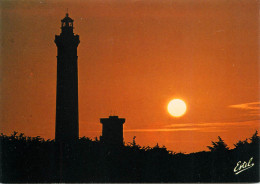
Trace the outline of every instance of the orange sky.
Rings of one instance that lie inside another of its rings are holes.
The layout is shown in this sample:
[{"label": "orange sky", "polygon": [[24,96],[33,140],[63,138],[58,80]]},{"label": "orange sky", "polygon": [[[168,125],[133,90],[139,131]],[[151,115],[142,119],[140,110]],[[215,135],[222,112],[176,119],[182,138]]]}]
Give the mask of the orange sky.
[{"label": "orange sky", "polygon": [[[54,138],[55,119],[56,71],[56,46],[54,42],[55,34],[60,34],[60,21],[65,15],[68,6],[70,15],[74,20],[74,32],[80,35],[80,44],[78,48],[79,64],[79,114],[80,136],[85,136],[93,138],[101,135],[101,125],[98,119],[113,114],[126,119],[124,126],[124,142],[131,142],[136,135],[136,142],[142,146],[148,145],[153,146],[157,143],[177,152],[181,151],[186,153],[203,150],[220,136],[227,142],[230,147],[240,139],[244,139],[251,136],[260,127],[259,66],[258,60],[259,6],[257,0],[198,0],[194,1],[170,0],[163,1],[151,0],[132,0],[128,1],[114,0],[105,1],[97,0],[56,1],[52,0],[40,0],[10,1],[1,1],[1,74],[1,117],[0,128],[1,132],[8,134],[15,130],[24,133],[29,136],[41,136],[45,138]],[[187,104],[187,112],[183,117],[176,119],[169,115],[167,111],[167,103],[174,98],[182,98]]]}]

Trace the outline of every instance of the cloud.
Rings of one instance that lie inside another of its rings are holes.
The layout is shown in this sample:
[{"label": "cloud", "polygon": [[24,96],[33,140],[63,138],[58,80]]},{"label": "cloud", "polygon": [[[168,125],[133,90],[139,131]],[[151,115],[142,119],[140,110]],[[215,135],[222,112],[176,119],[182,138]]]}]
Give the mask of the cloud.
[{"label": "cloud", "polygon": [[230,108],[242,109],[247,110],[256,110],[260,111],[260,102],[249,102],[251,103],[246,103],[233,105],[227,106]]},{"label": "cloud", "polygon": [[256,117],[254,118],[259,119],[260,117],[260,103],[259,101],[257,102],[244,103],[240,104],[230,105],[227,107],[234,109],[241,110],[243,111],[243,115],[245,116],[252,117]]},{"label": "cloud", "polygon": [[205,122],[205,123],[203,122],[199,123],[179,124],[174,124],[168,125],[165,127],[172,128],[176,128],[193,127],[201,127],[199,128],[206,127],[221,127],[226,126],[224,127],[229,126],[245,126],[251,123],[255,123],[255,121],[250,120],[250,121],[234,122],[209,122],[211,123]]},{"label": "cloud", "polygon": [[181,131],[191,131],[198,130],[198,128],[186,128],[172,129],[166,128],[163,128],[159,129],[132,129],[124,130],[124,132],[166,132]]},{"label": "cloud", "polygon": [[259,120],[249,120],[251,121],[232,122],[215,122],[211,123],[205,122],[195,123],[175,124],[167,125],[162,128],[154,129],[132,129],[124,130],[124,132],[168,132],[185,131],[189,131],[208,132],[224,132],[228,130],[228,129],[241,128],[247,127],[250,126],[253,128],[259,128]]}]

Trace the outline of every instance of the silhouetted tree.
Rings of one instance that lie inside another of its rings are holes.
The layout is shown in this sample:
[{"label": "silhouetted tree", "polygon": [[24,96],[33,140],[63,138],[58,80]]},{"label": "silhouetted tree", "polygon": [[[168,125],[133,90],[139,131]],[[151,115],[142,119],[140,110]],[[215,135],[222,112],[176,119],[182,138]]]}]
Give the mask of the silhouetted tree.
[{"label": "silhouetted tree", "polygon": [[153,148],[158,149],[156,148],[160,148],[158,142]]},{"label": "silhouetted tree", "polygon": [[249,139],[245,139],[244,141],[239,140],[235,145],[234,143],[235,148],[243,148],[249,145],[248,140]]},{"label": "silhouetted tree", "polygon": [[136,145],[136,140],[135,142],[136,136],[134,136],[133,139],[132,146],[135,147]]},{"label": "silhouetted tree", "polygon": [[[80,138],[77,142],[60,147],[54,140],[45,140],[39,136],[35,137],[29,137],[14,131],[10,136],[0,134],[1,167],[2,174],[0,178],[0,182],[11,182],[15,183],[20,182],[26,183],[31,182],[127,182],[223,182],[236,182],[240,181],[249,182],[254,182],[259,180],[259,168],[256,161],[259,161],[259,145],[259,137],[257,132],[250,138],[250,142],[246,139],[235,144],[235,149],[229,150],[227,146],[219,136],[218,141],[214,142],[208,147],[211,151],[207,151],[187,154],[168,151],[165,146],[160,147],[158,143],[153,147],[140,147],[136,142],[134,137],[132,142],[125,146],[106,149],[105,145],[96,139],[92,140],[86,137]],[[246,175],[234,175],[233,171],[235,163],[239,160],[247,160],[252,157],[256,165],[248,170]],[[241,147],[245,145],[245,149],[236,149]]]},{"label": "silhouetted tree", "polygon": [[220,136],[218,136],[218,140],[217,142],[213,142],[212,140],[212,145],[214,146],[206,146],[208,147],[210,151],[215,152],[221,152],[229,150],[229,148],[228,148],[226,143],[224,142]]},{"label": "silhouetted tree", "polygon": [[128,143],[131,143],[126,146],[130,146],[132,148],[137,149],[141,149],[141,146],[137,144],[136,143],[135,138],[136,140],[136,136],[134,136],[133,139],[132,143],[130,142]]},{"label": "silhouetted tree", "polygon": [[250,139],[252,144],[259,144],[259,139],[258,132],[256,129],[256,131]]}]

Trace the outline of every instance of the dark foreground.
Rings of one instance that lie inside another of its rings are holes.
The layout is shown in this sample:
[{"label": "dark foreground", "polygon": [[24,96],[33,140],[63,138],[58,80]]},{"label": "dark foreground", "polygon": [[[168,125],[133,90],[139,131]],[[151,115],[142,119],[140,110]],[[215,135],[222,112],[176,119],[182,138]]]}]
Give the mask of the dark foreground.
[{"label": "dark foreground", "polygon": [[[51,140],[46,141],[38,137],[26,137],[22,134],[18,135],[16,132],[10,136],[1,135],[0,141],[0,182],[21,182],[25,183],[30,182],[259,182],[259,137],[256,132],[248,141],[240,141],[235,145],[235,149],[229,150],[223,140],[219,137],[219,141],[212,142],[212,146],[208,146],[209,152],[202,152],[187,154],[169,152],[166,148],[157,146],[152,148],[148,147],[141,147],[135,144],[135,141],[127,146],[116,147],[105,145],[97,140],[93,141],[84,137],[79,139],[76,143],[64,145],[60,145]],[[243,171],[235,175],[234,168],[236,172]]]}]

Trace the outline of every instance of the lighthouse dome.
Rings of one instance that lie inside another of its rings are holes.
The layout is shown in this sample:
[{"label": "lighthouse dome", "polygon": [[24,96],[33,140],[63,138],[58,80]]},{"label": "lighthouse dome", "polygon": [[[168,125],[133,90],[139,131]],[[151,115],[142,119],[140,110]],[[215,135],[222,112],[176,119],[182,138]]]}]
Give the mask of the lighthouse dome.
[{"label": "lighthouse dome", "polygon": [[69,27],[73,27],[73,22],[74,20],[70,18],[68,13],[66,13],[65,19],[64,17],[61,21],[62,25],[62,28]]}]

